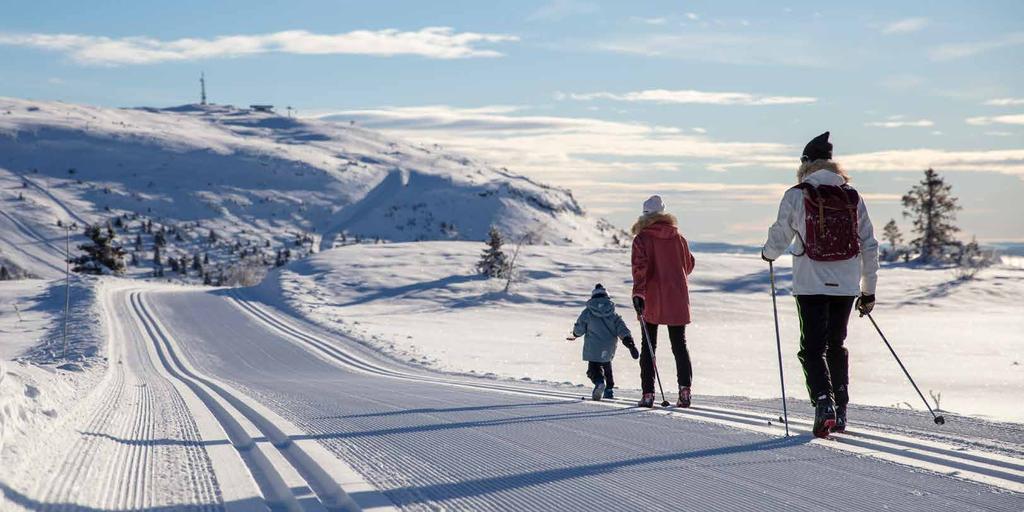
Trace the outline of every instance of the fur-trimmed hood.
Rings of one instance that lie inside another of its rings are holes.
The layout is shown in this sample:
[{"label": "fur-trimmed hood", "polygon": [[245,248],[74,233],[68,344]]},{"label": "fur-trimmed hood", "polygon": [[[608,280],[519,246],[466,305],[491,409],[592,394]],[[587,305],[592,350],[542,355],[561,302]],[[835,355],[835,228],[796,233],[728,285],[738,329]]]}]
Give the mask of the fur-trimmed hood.
[{"label": "fur-trimmed hood", "polygon": [[666,213],[655,213],[640,216],[631,229],[631,231],[634,236],[644,229],[652,225],[660,222],[669,224],[672,226],[678,226],[677,218],[674,215]]},{"label": "fur-trimmed hood", "polygon": [[818,159],[813,161],[805,162],[799,167],[797,175],[797,183],[801,183],[810,175],[820,170],[828,170],[842,177],[845,183],[849,183],[851,179],[842,166],[836,162],[831,160]]}]

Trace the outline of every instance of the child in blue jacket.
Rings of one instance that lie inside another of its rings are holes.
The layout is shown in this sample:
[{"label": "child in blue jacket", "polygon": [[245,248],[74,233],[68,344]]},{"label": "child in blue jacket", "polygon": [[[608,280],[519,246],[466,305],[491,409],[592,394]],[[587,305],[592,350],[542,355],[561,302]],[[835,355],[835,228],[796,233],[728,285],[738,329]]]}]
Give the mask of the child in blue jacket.
[{"label": "child in blue jacket", "polygon": [[639,355],[630,331],[620,315],[616,313],[614,304],[602,284],[598,283],[595,287],[585,309],[580,314],[570,335],[566,340],[574,340],[584,335],[584,341],[582,357],[588,364],[587,376],[594,384],[592,395],[593,400],[598,401],[604,398],[613,399],[614,380],[611,362],[615,354],[618,338],[622,340],[623,345],[627,348],[634,359],[638,359]]}]

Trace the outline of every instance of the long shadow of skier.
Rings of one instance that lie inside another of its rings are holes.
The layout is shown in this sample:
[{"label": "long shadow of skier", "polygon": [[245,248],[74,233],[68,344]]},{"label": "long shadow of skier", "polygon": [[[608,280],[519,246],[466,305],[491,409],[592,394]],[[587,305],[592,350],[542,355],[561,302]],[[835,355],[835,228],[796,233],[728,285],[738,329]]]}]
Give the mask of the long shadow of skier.
[{"label": "long shadow of skier", "polygon": [[387,494],[399,506],[413,505],[430,497],[448,499],[462,498],[542,485],[558,481],[582,478],[615,472],[627,468],[657,463],[699,459],[734,454],[775,450],[803,445],[813,439],[807,435],[784,438],[774,438],[751,443],[685,452],[670,453],[576,466],[489,477],[457,482],[442,483],[419,486],[410,486],[388,490]]}]

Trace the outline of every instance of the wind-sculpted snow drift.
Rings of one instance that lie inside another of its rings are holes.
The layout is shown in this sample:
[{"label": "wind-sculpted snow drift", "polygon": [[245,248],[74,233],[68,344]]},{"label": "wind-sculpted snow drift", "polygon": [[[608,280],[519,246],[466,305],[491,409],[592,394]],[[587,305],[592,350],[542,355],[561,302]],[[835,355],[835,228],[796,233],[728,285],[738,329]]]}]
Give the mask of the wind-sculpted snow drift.
[{"label": "wind-sculpted snow drift", "polygon": [[111,109],[60,103],[0,98],[0,168],[65,203],[90,222],[105,221],[115,213],[135,213],[172,222],[201,221],[203,228],[214,228],[230,237],[252,232],[280,242],[294,238],[298,232],[318,238],[320,248],[329,248],[344,238],[401,241],[432,240],[483,240],[492,224],[513,240],[527,237],[537,243],[596,245],[617,244],[624,234],[604,221],[589,217],[569,192],[441,150],[402,142],[347,124],[301,119],[221,105],[192,105],[170,108]]}]

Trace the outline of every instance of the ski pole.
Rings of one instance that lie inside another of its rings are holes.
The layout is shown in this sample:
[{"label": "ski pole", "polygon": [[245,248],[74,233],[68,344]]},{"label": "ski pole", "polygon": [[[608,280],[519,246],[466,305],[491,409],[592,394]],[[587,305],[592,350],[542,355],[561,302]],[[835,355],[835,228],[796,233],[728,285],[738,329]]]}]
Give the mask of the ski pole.
[{"label": "ski pole", "polygon": [[771,291],[777,348],[780,379],[780,383],[782,394],[782,402],[784,415],[785,435],[787,438],[789,435],[788,424],[788,413],[786,399],[783,369],[783,363],[781,351],[781,343],[776,298],[775,276],[773,262],[769,261]]},{"label": "ski pole", "polygon": [[661,395],[663,399],[661,405],[665,407],[669,406],[669,403],[665,397],[663,387],[660,378],[656,363],[656,358],[650,336],[649,335],[646,321],[642,315],[640,315],[640,320],[644,338],[651,356],[652,365],[654,370]]},{"label": "ski pole", "polygon": [[[944,417],[936,414],[902,362],[870,313],[866,314],[869,319],[880,336],[916,391],[933,417],[934,421],[937,425],[943,425],[945,422]],[[862,318],[865,315],[861,314]]]}]

